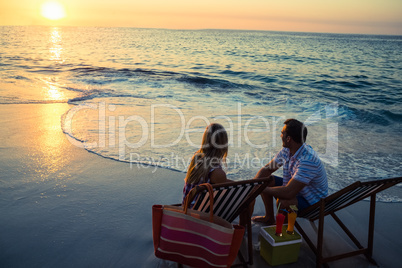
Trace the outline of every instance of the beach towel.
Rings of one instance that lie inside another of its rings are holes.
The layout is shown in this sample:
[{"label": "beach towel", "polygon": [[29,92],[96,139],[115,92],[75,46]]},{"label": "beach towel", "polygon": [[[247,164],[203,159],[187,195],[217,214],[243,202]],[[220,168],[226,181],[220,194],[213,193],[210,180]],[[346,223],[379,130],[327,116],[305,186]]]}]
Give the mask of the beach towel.
[{"label": "beach towel", "polygon": [[[188,195],[184,206],[153,205],[152,210],[153,236],[155,256],[159,258],[172,261],[193,267],[230,267],[236,257],[242,241],[244,233],[244,227],[237,225],[233,225],[227,221],[213,214],[213,198],[209,199],[211,209],[209,213],[197,211],[188,208],[187,204],[191,202],[198,188],[194,188]],[[211,196],[213,196],[212,187],[210,184],[201,184],[199,187],[203,186],[207,188]]]}]

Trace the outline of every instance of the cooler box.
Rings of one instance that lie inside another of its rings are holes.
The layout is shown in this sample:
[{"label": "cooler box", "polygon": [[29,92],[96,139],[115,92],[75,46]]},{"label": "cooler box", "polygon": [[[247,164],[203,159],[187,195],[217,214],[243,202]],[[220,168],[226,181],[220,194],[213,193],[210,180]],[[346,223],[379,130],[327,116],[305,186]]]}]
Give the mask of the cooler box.
[{"label": "cooler box", "polygon": [[261,227],[259,239],[260,241],[260,255],[272,266],[286,264],[296,262],[298,259],[301,244],[302,240],[300,235],[295,230],[293,235],[286,233],[287,225],[283,225],[282,236],[275,236],[276,227],[274,224],[273,226]]}]

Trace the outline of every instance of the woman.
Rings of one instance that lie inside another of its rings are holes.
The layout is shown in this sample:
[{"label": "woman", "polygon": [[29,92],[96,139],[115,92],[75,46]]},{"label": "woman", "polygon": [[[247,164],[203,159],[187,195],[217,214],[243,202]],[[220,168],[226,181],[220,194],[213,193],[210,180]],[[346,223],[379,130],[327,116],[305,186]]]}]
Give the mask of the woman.
[{"label": "woman", "polygon": [[209,183],[213,184],[231,181],[226,178],[226,174],[222,167],[223,162],[224,162],[228,152],[228,137],[226,131],[222,125],[215,123],[211,123],[206,129],[203,135],[201,148],[195,153],[188,168],[188,169],[183,190],[183,204],[188,193],[196,186],[203,183]]}]

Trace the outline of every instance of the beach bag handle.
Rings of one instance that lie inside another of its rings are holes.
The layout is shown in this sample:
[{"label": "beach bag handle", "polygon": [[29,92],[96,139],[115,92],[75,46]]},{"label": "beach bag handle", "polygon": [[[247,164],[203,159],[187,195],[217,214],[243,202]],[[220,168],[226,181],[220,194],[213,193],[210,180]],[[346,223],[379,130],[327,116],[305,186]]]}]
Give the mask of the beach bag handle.
[{"label": "beach bag handle", "polygon": [[193,188],[187,195],[185,200],[183,210],[184,208],[184,214],[188,214],[188,207],[196,196],[196,193],[201,190],[200,189],[201,187],[205,187],[208,191],[209,193],[210,213],[209,221],[212,222],[214,222],[214,218],[213,205],[214,204],[213,191],[212,185],[208,183],[203,183]]}]

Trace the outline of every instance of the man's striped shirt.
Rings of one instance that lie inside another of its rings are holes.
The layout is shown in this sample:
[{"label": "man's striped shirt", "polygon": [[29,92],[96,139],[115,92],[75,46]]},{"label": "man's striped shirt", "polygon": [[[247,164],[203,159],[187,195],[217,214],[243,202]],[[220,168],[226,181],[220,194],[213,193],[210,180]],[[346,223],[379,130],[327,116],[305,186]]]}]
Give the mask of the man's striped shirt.
[{"label": "man's striped shirt", "polygon": [[299,192],[307,201],[311,205],[317,202],[322,198],[328,196],[328,183],[325,169],[316,152],[308,144],[303,144],[293,156],[290,156],[290,152],[288,148],[284,148],[274,157],[274,161],[281,166],[283,166],[283,186],[287,185],[291,178],[307,185]]}]

